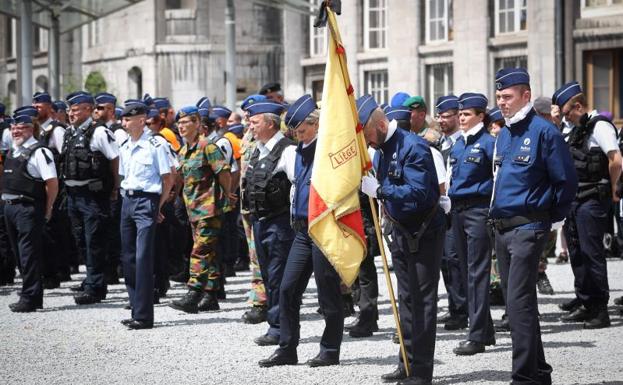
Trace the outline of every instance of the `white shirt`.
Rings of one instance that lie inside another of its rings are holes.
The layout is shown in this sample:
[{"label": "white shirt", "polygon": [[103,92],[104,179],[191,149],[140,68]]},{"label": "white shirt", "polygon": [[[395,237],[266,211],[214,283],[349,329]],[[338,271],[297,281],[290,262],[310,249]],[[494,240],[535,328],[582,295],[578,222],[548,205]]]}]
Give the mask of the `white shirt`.
[{"label": "white shirt", "polygon": [[[590,149],[598,147],[607,155],[609,152],[614,151],[619,152],[617,134],[614,128],[614,126],[604,121],[599,121],[595,124],[593,132],[589,138],[588,145]],[[599,114],[595,109],[588,114],[590,119]]]},{"label": "white shirt", "polygon": [[[163,137],[159,135],[152,135],[160,144],[166,148],[168,156],[171,166],[175,168],[175,170],[179,169],[180,165],[178,158],[174,151],[172,151],[171,144]],[[145,127],[143,130],[149,134],[152,134],[152,132],[149,128]],[[123,131],[118,129],[115,133],[118,131]]]},{"label": "white shirt", "polygon": [[393,136],[397,129],[397,124],[398,124],[396,120],[392,120],[388,125],[388,131],[385,139],[384,142],[385,143],[390,140],[392,136]]},{"label": "white shirt", "polygon": [[46,145],[50,148],[54,148],[60,153],[62,152],[62,148],[64,140],[65,129],[61,126],[52,126],[53,118],[48,118],[41,126],[42,130],[46,133],[53,129],[51,137]]},{"label": "white shirt", "polygon": [[524,119],[533,108],[533,103],[529,102],[514,115],[510,118],[505,118],[506,126],[510,127],[511,124],[514,124],[519,122]]},{"label": "white shirt", "polygon": [[[294,182],[294,174],[296,154],[296,146],[290,145],[285,148],[273,172],[273,175],[279,172],[285,172],[288,178],[292,182]],[[259,151],[259,160],[260,160],[269,155],[274,147],[284,136],[280,131],[277,131],[273,137],[264,144],[258,141],[257,148]]]},{"label": "white shirt", "polygon": [[[39,148],[30,157],[27,164],[27,171],[33,178],[47,180],[57,177],[56,169],[52,154],[50,150],[46,148]],[[12,157],[19,157],[23,152],[23,150],[37,144],[39,142],[33,137],[31,137],[20,146],[12,145]]]},{"label": "white shirt", "polygon": [[0,146],[0,150],[4,151],[8,151],[11,148],[12,144],[12,139],[11,132],[10,128],[7,128],[3,131]]},{"label": "white shirt", "polygon": [[125,130],[126,129],[117,129],[117,130],[113,132],[114,138],[115,136],[115,141],[119,147],[127,140],[129,139],[129,136]]},{"label": "white shirt", "polygon": [[458,129],[454,133],[448,136],[444,135],[444,140],[442,144],[442,150],[447,150],[447,149],[452,147],[456,142],[461,135],[461,131],[462,130]]},{"label": "white shirt", "polygon": [[473,127],[463,132],[462,133],[465,143],[467,143],[467,140],[469,136],[472,136],[477,134],[483,128],[484,124],[481,122],[480,122]]},{"label": "white shirt", "polygon": [[446,170],[442,153],[435,148],[431,146],[430,148],[434,162],[436,173],[438,180],[438,184],[444,184],[446,180]]}]

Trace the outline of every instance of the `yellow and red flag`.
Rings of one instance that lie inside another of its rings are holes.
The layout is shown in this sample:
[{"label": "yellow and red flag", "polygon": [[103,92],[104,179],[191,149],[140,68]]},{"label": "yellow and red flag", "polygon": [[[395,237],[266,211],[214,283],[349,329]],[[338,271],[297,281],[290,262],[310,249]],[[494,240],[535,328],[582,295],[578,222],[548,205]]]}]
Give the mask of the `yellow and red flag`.
[{"label": "yellow and red flag", "polygon": [[359,122],[352,87],[347,70],[345,52],[339,33],[335,16],[331,10],[327,10],[330,31],[327,61],[325,72],[319,127],[309,199],[309,234],[336,270],[345,284],[350,286],[357,277],[360,265],[366,253],[366,243],[358,193],[362,176],[370,167],[370,161],[363,136],[362,127]]}]

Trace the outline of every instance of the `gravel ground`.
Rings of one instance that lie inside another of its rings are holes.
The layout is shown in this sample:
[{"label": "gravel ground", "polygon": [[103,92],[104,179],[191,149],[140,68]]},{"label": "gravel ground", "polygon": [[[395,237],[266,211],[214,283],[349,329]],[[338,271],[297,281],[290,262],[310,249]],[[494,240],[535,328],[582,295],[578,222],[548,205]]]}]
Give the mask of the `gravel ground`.
[{"label": "gravel ground", "polygon": [[[380,331],[369,339],[352,339],[346,334],[342,345],[341,366],[311,369],[301,363],[317,354],[319,339],[324,323],[316,311],[315,285],[312,278],[304,299],[301,320],[301,344],[298,351],[300,365],[265,369],[258,367],[257,360],[270,356],[274,347],[258,347],[251,341],[266,330],[266,325],[246,325],[241,320],[241,315],[248,307],[245,301],[249,283],[249,273],[243,273],[229,280],[227,299],[221,303],[222,311],[192,315],[173,310],[165,303],[184,294],[183,284],[176,284],[155,311],[156,323],[153,330],[130,331],[118,323],[130,313],[122,307],[128,302],[124,285],[110,286],[108,298],[100,304],[77,307],[68,288],[84,275],[74,275],[74,282],[63,283],[63,287],[45,292],[44,309],[31,314],[13,314],[6,307],[16,300],[20,282],[13,286],[0,288],[0,384],[316,384],[343,384],[380,383],[379,375],[395,369],[398,347],[390,341],[394,326],[384,278],[379,267],[380,299]],[[550,265],[548,273],[557,295],[538,297],[546,358],[553,367],[553,383],[558,384],[623,384],[622,316],[616,307],[610,306],[612,328],[585,332],[578,324],[563,324],[558,320],[561,313],[557,305],[573,296],[573,283],[570,265]],[[449,332],[440,327],[437,334],[435,384],[501,384],[510,382],[511,358],[511,342],[509,333],[497,334],[497,344],[484,353],[469,357],[457,357],[451,351],[464,336],[464,332]],[[611,300],[623,294],[623,260],[610,260],[609,265]],[[493,308],[493,317],[498,320],[504,311],[500,308]],[[440,308],[447,306],[446,296],[441,294]],[[440,281],[440,294],[445,292]]]}]

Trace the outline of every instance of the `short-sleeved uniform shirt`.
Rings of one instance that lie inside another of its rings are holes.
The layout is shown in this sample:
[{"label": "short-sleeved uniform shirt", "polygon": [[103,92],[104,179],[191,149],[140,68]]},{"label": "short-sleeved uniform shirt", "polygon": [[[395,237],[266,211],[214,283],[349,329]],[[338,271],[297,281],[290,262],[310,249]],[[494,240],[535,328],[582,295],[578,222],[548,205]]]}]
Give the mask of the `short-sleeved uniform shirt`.
[{"label": "short-sleeved uniform shirt", "polygon": [[140,138],[136,141],[130,139],[125,142],[120,150],[120,156],[119,175],[124,177],[120,186],[124,191],[133,190],[161,194],[162,190],[162,175],[169,174],[173,165],[169,156],[168,149],[157,140],[153,138],[148,130],[144,130]]},{"label": "short-sleeved uniform shirt", "polygon": [[223,154],[216,144],[201,136],[195,146],[184,145],[179,154],[180,172],[184,180],[183,195],[189,217],[192,222],[217,216],[228,210],[228,200],[218,181],[217,176],[220,172],[231,170]]}]

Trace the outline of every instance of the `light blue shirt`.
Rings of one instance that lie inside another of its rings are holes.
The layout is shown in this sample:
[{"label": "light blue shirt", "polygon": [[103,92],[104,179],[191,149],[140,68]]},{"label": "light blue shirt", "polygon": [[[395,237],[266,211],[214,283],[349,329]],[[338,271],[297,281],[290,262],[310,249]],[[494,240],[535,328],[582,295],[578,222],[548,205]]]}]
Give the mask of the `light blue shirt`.
[{"label": "light blue shirt", "polygon": [[162,191],[162,175],[171,173],[172,164],[166,147],[150,135],[149,131],[145,130],[139,139],[135,143],[131,138],[126,141],[120,149],[120,154],[119,175],[123,177],[120,187],[124,190],[133,190],[160,194]]}]

